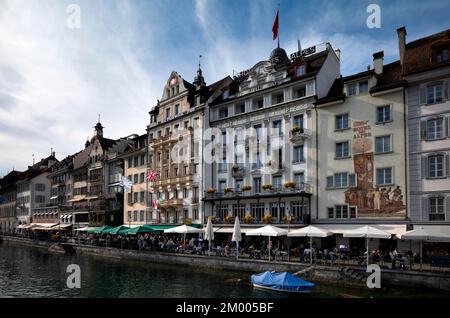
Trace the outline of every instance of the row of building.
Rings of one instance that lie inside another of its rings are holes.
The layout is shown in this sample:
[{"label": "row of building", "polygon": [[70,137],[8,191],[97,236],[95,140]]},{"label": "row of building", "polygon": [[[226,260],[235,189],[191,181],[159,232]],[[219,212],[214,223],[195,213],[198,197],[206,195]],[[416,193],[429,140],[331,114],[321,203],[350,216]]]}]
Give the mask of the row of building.
[{"label": "row of building", "polygon": [[[385,65],[382,51],[373,54],[373,66],[360,73],[343,77],[340,69],[341,51],[325,43],[289,54],[279,47],[272,51],[269,58],[232,77],[228,76],[210,85],[206,85],[200,65],[193,83],[172,72],[164,86],[161,98],[149,112],[150,121],[145,134],[129,136],[115,140],[104,138],[102,124],[98,121],[93,137],[87,141],[83,150],[60,161],[52,154],[24,172],[13,171],[0,180],[0,224],[3,231],[25,228],[33,223],[74,227],[114,225],[205,223],[209,215],[226,232],[236,216],[249,227],[269,222],[284,226],[297,227],[312,223],[318,223],[336,229],[367,224],[375,224],[390,230],[395,234],[417,225],[434,227],[450,234],[450,29],[407,43],[406,28],[397,29],[399,60]],[[125,192],[120,182],[123,175],[134,184]],[[151,173],[157,176],[153,181],[147,177]]]}]

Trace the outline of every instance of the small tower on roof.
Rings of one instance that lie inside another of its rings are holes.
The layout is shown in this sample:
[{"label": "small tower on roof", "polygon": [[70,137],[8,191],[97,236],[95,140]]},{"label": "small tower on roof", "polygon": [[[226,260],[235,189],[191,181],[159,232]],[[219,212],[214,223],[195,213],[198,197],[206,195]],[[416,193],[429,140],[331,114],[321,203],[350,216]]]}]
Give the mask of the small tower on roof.
[{"label": "small tower on roof", "polygon": [[194,79],[193,83],[196,87],[198,89],[202,87],[206,86],[206,84],[203,75],[202,76],[201,61],[202,55],[199,56],[199,61],[197,73],[196,77]]}]

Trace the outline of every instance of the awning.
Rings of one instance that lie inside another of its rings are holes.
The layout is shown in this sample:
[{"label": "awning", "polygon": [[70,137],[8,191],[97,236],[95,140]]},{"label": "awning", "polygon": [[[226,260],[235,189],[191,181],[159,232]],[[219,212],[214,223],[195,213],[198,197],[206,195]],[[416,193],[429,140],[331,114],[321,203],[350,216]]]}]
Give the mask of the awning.
[{"label": "awning", "polygon": [[71,224],[59,224],[53,227],[55,229],[64,229],[69,227],[73,225]]},{"label": "awning", "polygon": [[56,223],[57,224],[53,223],[37,223],[35,227],[32,227],[32,230],[43,230],[45,231],[56,230],[58,229],[53,227],[56,225],[59,225]]},{"label": "awning", "polygon": [[21,224],[16,227],[18,229],[22,229],[26,228],[27,224]]},{"label": "awning", "polygon": [[[232,234],[233,232],[233,227],[214,227],[213,229],[215,233],[221,233]],[[246,234],[245,233],[253,229],[255,229],[255,227],[242,227],[240,228],[241,232],[242,233]]]},{"label": "awning", "polygon": [[435,233],[440,233],[448,235],[450,235],[450,227],[447,225],[413,225],[414,229],[417,229],[422,228],[428,232],[432,233],[437,232]]},{"label": "awning", "polygon": [[344,234],[350,231],[361,227],[365,225],[369,225],[380,230],[388,232],[393,235],[399,237],[406,232],[406,224],[314,224],[314,226],[330,231],[334,234]]},{"label": "awning", "polygon": [[68,200],[67,202],[77,202],[87,200],[87,198],[83,197],[85,198],[80,198]]},{"label": "awning", "polygon": [[51,200],[56,199],[59,197],[57,196],[54,196],[50,197]]}]

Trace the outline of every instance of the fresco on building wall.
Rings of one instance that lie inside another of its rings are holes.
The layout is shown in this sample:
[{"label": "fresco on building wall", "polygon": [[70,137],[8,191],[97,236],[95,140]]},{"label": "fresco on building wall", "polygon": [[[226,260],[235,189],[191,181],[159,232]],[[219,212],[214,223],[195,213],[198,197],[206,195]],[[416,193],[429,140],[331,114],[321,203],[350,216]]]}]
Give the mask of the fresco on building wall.
[{"label": "fresco on building wall", "polygon": [[399,185],[394,185],[390,187],[379,187],[375,185],[374,168],[374,160],[373,137],[371,131],[371,127],[367,121],[355,121],[353,124],[353,132],[352,147],[353,161],[357,182],[357,187],[349,188],[345,193],[345,202],[351,206],[357,206],[358,212],[358,217],[404,217],[405,213],[404,196]]}]

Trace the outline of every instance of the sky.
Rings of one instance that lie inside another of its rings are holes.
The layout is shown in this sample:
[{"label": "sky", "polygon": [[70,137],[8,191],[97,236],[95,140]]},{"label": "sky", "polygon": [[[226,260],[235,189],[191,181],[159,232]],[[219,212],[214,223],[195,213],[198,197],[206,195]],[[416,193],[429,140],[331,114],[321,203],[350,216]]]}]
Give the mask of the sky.
[{"label": "sky", "polygon": [[[278,4],[280,4],[280,44],[289,54],[297,51],[297,39],[303,48],[326,42],[341,50],[341,71],[344,76],[365,70],[373,62],[372,53],[383,50],[385,54],[385,64],[398,59],[397,28],[404,25],[407,30],[407,42],[450,28],[448,16],[450,4],[447,0],[418,1],[304,0],[149,0],[145,1],[121,0],[49,0],[21,1],[0,0],[0,176],[12,170],[25,170],[32,162],[48,156],[53,148],[59,160],[82,149],[87,138],[93,136],[93,128],[100,113],[105,137],[114,139],[134,134],[143,134],[149,121],[148,111],[155,105],[171,72],[175,70],[188,81],[193,82],[200,54],[206,83],[212,83],[226,76],[250,68],[260,60],[267,60],[276,43],[272,38],[272,27]],[[367,28],[366,21],[368,16],[367,5],[375,3],[381,8],[381,28]],[[80,28],[67,27],[74,25],[72,4],[79,6]]]}]

